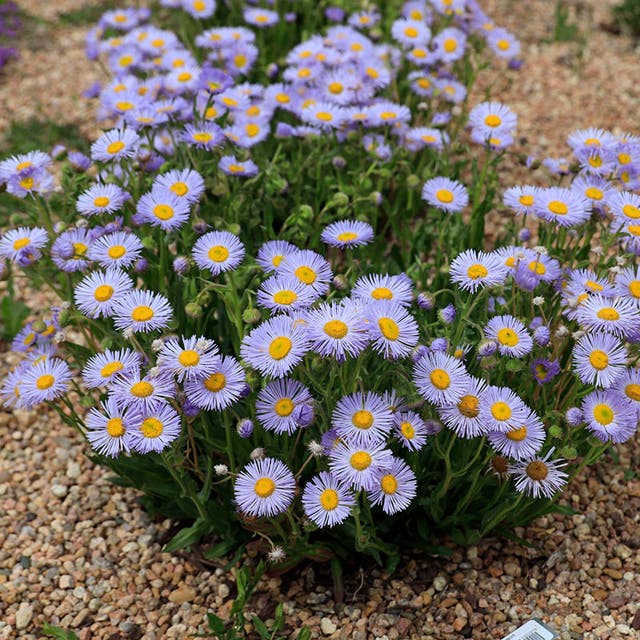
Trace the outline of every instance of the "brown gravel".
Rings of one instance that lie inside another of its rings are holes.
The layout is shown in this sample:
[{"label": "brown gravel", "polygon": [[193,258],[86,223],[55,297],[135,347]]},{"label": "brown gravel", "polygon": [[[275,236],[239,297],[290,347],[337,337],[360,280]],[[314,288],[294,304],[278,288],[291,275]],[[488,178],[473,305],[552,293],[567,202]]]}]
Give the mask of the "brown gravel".
[{"label": "brown gravel", "polygon": [[[449,560],[416,554],[404,559],[396,576],[366,566],[346,579],[344,602],[334,602],[324,566],[308,567],[292,576],[265,578],[251,604],[264,619],[272,615],[276,601],[283,603],[290,632],[306,623],[315,637],[358,640],[500,638],[531,617],[539,617],[558,629],[561,639],[611,640],[640,637],[640,490],[639,467],[640,437],[618,449],[619,463],[609,458],[583,473],[569,488],[564,497],[581,515],[543,518],[519,533],[531,543],[531,548],[493,539],[467,549],[457,548]],[[82,640],[186,638],[205,629],[206,611],[228,616],[233,596],[232,577],[219,569],[205,571],[191,558],[161,553],[160,541],[171,523],[152,522],[136,502],[136,493],[110,485],[107,472],[88,461],[80,438],[51,414],[0,410],[0,638],[36,639],[44,621],[75,630]],[[526,65],[520,73],[509,73],[497,96],[519,113],[519,132],[537,153],[565,154],[564,141],[571,129],[590,125],[636,131],[640,86],[637,53],[626,38],[614,37],[599,28],[612,1],[570,3],[581,10],[579,22],[588,42],[539,44],[549,33],[555,1],[485,0],[488,13],[522,38]],[[27,119],[44,111],[48,117],[78,125],[90,135],[95,130],[92,110],[78,94],[100,75],[96,66],[83,59],[84,31],[48,24],[28,41],[28,63],[13,63],[0,86],[0,132],[13,118]],[[79,0],[21,1],[21,6],[51,20],[60,12],[85,4]],[[481,81],[486,86],[496,78],[485,72]],[[16,362],[11,355],[1,356],[7,367]],[[36,295],[34,309],[42,302]]]}]

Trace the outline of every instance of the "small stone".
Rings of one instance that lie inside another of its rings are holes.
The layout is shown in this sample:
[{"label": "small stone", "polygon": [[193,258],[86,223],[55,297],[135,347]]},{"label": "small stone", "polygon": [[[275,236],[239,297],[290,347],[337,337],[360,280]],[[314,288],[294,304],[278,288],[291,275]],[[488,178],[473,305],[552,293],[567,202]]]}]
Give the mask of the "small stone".
[{"label": "small stone", "polygon": [[17,629],[24,629],[28,626],[32,619],[33,615],[33,610],[31,605],[26,602],[22,602],[19,607],[16,613],[15,620],[15,625]]},{"label": "small stone", "polygon": [[334,633],[337,629],[337,625],[328,617],[323,617],[320,622],[320,626],[322,633],[326,635],[330,635]]},{"label": "small stone", "polygon": [[640,630],[640,607],[636,612],[631,622],[631,627],[636,630]]},{"label": "small stone", "polygon": [[627,601],[625,594],[619,591],[614,591],[607,596],[605,603],[609,608],[613,609],[617,609],[625,605]]},{"label": "small stone", "polygon": [[59,588],[62,589],[69,589],[74,587],[75,583],[72,576],[68,575],[64,575],[60,577],[59,582]]},{"label": "small stone", "polygon": [[55,497],[62,498],[67,495],[68,489],[65,485],[58,484],[54,484],[51,488],[51,492]]},{"label": "small stone", "polygon": [[187,587],[182,587],[171,592],[168,597],[170,601],[175,603],[180,604],[194,600],[196,596],[196,592],[194,589]]},{"label": "small stone", "polygon": [[521,566],[516,562],[512,562],[508,561],[504,563],[504,572],[508,575],[513,577],[517,577],[521,575]]},{"label": "small stone", "polygon": [[81,474],[81,468],[79,463],[72,460],[68,462],[67,467],[66,476],[71,479],[77,479]]},{"label": "small stone", "polygon": [[449,597],[445,599],[440,603],[440,607],[445,608],[449,608],[457,604],[459,602],[454,598]]},{"label": "small stone", "polygon": [[221,583],[218,587],[217,591],[218,595],[219,596],[224,599],[228,597],[230,593],[230,591],[229,586],[225,583]]},{"label": "small stone", "polygon": [[619,580],[623,578],[623,572],[617,569],[605,568],[603,572],[612,578],[616,580]]},{"label": "small stone", "polygon": [[446,586],[447,582],[446,578],[441,575],[439,575],[434,578],[433,583],[433,587],[436,591],[440,592],[443,591]]},{"label": "small stone", "polygon": [[599,601],[602,601],[606,599],[608,594],[607,591],[600,589],[593,589],[592,594],[593,598]]},{"label": "small stone", "polygon": [[453,622],[453,626],[456,632],[460,632],[467,624],[468,621],[466,619],[458,617]]},{"label": "small stone", "polygon": [[622,563],[620,558],[616,557],[612,558],[607,561],[607,566],[610,568],[618,570],[622,568]]}]

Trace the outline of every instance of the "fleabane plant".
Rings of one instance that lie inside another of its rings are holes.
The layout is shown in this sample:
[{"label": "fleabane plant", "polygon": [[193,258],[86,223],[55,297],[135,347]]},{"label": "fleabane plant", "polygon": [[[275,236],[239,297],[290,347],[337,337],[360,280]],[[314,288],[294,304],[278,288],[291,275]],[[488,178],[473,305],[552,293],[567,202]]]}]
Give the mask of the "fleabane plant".
[{"label": "fleabane plant", "polygon": [[[88,39],[88,53],[106,63],[114,78],[94,91],[109,127],[91,146],[90,157],[70,150],[57,185],[46,152],[11,157],[0,162],[0,178],[16,200],[15,224],[0,239],[9,279],[52,288],[61,302],[26,325],[12,344],[25,358],[5,379],[1,392],[4,405],[29,409],[46,402],[87,439],[97,462],[111,467],[120,483],[141,489],[148,508],[186,523],[169,549],[204,541],[209,555],[224,554],[251,541],[274,561],[345,557],[354,550],[395,561],[402,546],[436,550],[444,539],[473,543],[494,530],[506,531],[554,509],[567,481],[608,447],[629,439],[637,429],[640,377],[636,365],[640,319],[639,224],[640,145],[636,137],[591,129],[569,135],[573,160],[543,160],[554,184],[501,185],[500,162],[512,149],[518,116],[506,105],[492,100],[466,108],[466,95],[487,50],[516,68],[519,44],[470,1],[431,1],[347,13],[339,7],[297,13],[254,7],[216,7],[214,2],[163,2],[158,16],[133,8],[106,12]],[[497,238],[490,246],[484,237],[488,219]]]}]

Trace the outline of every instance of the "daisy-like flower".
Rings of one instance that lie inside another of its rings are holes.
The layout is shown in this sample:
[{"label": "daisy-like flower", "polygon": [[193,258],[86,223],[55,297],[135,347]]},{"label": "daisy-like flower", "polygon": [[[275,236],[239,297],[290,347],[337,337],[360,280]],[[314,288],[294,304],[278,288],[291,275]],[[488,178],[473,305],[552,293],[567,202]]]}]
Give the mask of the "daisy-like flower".
[{"label": "daisy-like flower", "polygon": [[593,391],[585,397],[581,407],[588,429],[599,439],[604,442],[622,443],[626,441],[636,432],[638,424],[635,408],[631,401],[624,395],[609,389]]},{"label": "daisy-like flower", "polygon": [[202,235],[196,242],[192,251],[193,259],[201,269],[209,269],[214,277],[225,271],[233,270],[242,262],[245,252],[244,246],[237,236],[227,231],[213,231]]},{"label": "daisy-like flower", "polygon": [[133,282],[127,274],[117,269],[108,269],[106,272],[95,271],[87,275],[74,289],[75,304],[83,314],[91,318],[96,318],[100,316],[108,317],[112,312],[115,302],[124,294],[133,289]]},{"label": "daisy-like flower", "polygon": [[393,417],[393,423],[396,435],[402,446],[412,451],[418,451],[425,445],[427,438],[427,429],[425,424],[421,417],[413,411],[396,413]]},{"label": "daisy-like flower", "polygon": [[466,37],[464,32],[457,28],[453,27],[446,27],[432,39],[431,46],[434,50],[436,56],[442,61],[446,63],[455,61],[461,59],[464,55],[466,48]]},{"label": "daisy-like flower", "polygon": [[402,306],[410,306],[413,298],[413,284],[411,279],[403,273],[399,275],[393,276],[386,274],[373,274],[360,277],[356,282],[352,290],[353,297],[368,302],[379,300],[390,300]]},{"label": "daisy-like flower", "polygon": [[[286,241],[280,240],[266,241],[260,248],[256,258],[257,264],[263,268],[266,272],[277,271],[279,270],[285,258],[299,251],[296,246]],[[300,278],[296,278],[301,282],[306,285]]]},{"label": "daisy-like flower", "polygon": [[519,358],[529,353],[533,347],[533,340],[522,322],[510,315],[500,315],[490,319],[484,329],[485,338],[496,342],[500,353],[508,357]]},{"label": "daisy-like flower", "polygon": [[257,175],[259,171],[258,166],[250,159],[243,161],[238,160],[234,155],[226,155],[221,157],[218,166],[221,171],[227,175],[241,177],[253,177]]},{"label": "daisy-like flower", "polygon": [[314,103],[309,105],[302,109],[299,113],[300,118],[305,122],[318,128],[324,130],[339,129],[346,119],[346,114],[343,108],[331,102],[314,101]]},{"label": "daisy-like flower", "polygon": [[64,395],[72,376],[71,371],[67,363],[58,358],[50,358],[39,361],[25,370],[20,386],[20,399],[25,408],[32,408],[43,401],[52,401]]},{"label": "daisy-like flower", "polygon": [[380,505],[385,513],[391,515],[406,509],[416,495],[417,483],[415,475],[411,469],[403,460],[393,457],[390,469],[379,471],[367,492],[371,505]]},{"label": "daisy-like flower", "polygon": [[41,151],[36,150],[23,154],[12,156],[7,159],[0,161],[0,182],[6,182],[13,176],[17,176],[24,173],[29,170],[44,170],[51,166],[52,160],[49,155]]},{"label": "daisy-like flower", "polygon": [[584,328],[596,331],[605,331],[619,337],[625,337],[634,333],[640,329],[640,311],[636,302],[628,298],[609,298],[599,294],[594,294],[579,305],[576,314],[577,320]]},{"label": "daisy-like flower", "polygon": [[216,0],[181,0],[181,7],[193,17],[197,19],[206,19],[212,17],[216,9]]},{"label": "daisy-like flower", "polygon": [[142,363],[142,355],[130,349],[123,349],[116,351],[107,349],[102,353],[96,354],[89,359],[83,369],[82,374],[83,381],[86,387],[90,389],[105,386],[117,377],[122,376],[127,376],[131,374],[139,374]]},{"label": "daisy-like flower", "polygon": [[530,458],[536,455],[543,445],[546,433],[543,422],[533,411],[529,411],[527,417],[520,427],[505,432],[493,431],[489,432],[488,439],[495,450],[502,455],[518,460]]},{"label": "daisy-like flower", "polygon": [[419,331],[417,322],[406,308],[391,300],[382,299],[370,302],[364,310],[367,326],[373,349],[388,359],[394,359],[408,356],[417,344],[419,337]]},{"label": "daisy-like flower", "polygon": [[406,147],[411,151],[418,151],[425,147],[433,148],[440,151],[448,141],[446,134],[437,129],[426,127],[416,127],[406,131],[404,135],[405,143]]},{"label": "daisy-like flower", "polygon": [[616,381],[616,389],[619,390],[619,393],[629,400],[636,410],[637,415],[640,417],[640,370],[634,367],[635,368],[628,368],[620,378]]},{"label": "daisy-like flower", "polygon": [[311,306],[318,296],[314,293],[312,289],[292,276],[285,276],[275,275],[264,281],[260,286],[257,292],[256,300],[257,304],[273,311],[287,311],[307,308]]},{"label": "daisy-like flower", "polygon": [[480,406],[479,419],[489,430],[504,432],[519,428],[526,420],[529,412],[529,408],[525,404],[511,389],[503,387],[489,386],[482,394],[480,398]]},{"label": "daisy-like flower", "polygon": [[190,123],[186,124],[184,130],[178,138],[184,142],[201,149],[212,150],[224,144],[224,134],[220,126],[212,122],[205,121],[197,124]]},{"label": "daisy-like flower", "polygon": [[391,34],[394,39],[401,44],[408,47],[419,45],[426,45],[429,41],[431,37],[431,32],[427,25],[423,22],[404,18],[399,18],[392,23]]},{"label": "daisy-like flower", "polygon": [[220,411],[232,405],[241,398],[246,385],[246,379],[244,370],[238,361],[233,356],[222,356],[217,367],[213,373],[204,377],[186,381],[184,385],[184,392],[186,396],[193,404],[201,409]]},{"label": "daisy-like flower", "polygon": [[25,406],[21,398],[21,387],[25,370],[31,365],[26,361],[22,361],[16,368],[9,372],[4,379],[0,388],[0,398],[3,406],[10,409],[21,408]]},{"label": "daisy-like flower", "polygon": [[511,187],[506,189],[503,195],[503,204],[511,209],[517,214],[525,215],[530,213],[534,213],[534,206],[536,202],[536,197],[540,187],[530,185],[520,185]]},{"label": "daisy-like flower", "polygon": [[462,396],[456,403],[438,407],[438,415],[444,424],[462,438],[473,438],[486,434],[489,428],[480,419],[480,409],[481,397],[487,386],[485,381],[468,375],[468,380]]},{"label": "daisy-like flower", "polygon": [[587,197],[570,189],[559,187],[550,187],[545,189],[539,189],[534,207],[534,211],[540,218],[563,227],[577,226],[587,221],[591,215],[591,203]]},{"label": "daisy-like flower", "polygon": [[37,252],[45,246],[48,240],[47,232],[43,228],[37,227],[32,228],[26,227],[20,227],[7,231],[0,240],[0,256],[7,258],[12,261],[16,261],[18,257],[27,253],[32,253]]},{"label": "daisy-like flower", "polygon": [[450,213],[456,213],[462,211],[468,204],[469,199],[467,190],[460,182],[444,177],[438,177],[428,180],[424,185],[422,191],[422,199],[426,200],[432,206]]},{"label": "daisy-like flower", "polygon": [[172,318],[173,311],[167,298],[161,294],[145,290],[134,290],[127,293],[120,299],[115,301],[112,314],[116,328],[123,331],[130,330],[134,332],[149,332],[167,327]]},{"label": "daisy-like flower", "polygon": [[349,300],[345,300],[338,303],[323,303],[318,307],[309,311],[305,317],[310,348],[324,357],[332,356],[343,362],[348,354],[355,358],[369,345],[369,337],[361,310],[358,306]]},{"label": "daisy-like flower", "polygon": [[610,146],[614,141],[614,136],[609,132],[602,129],[594,128],[589,128],[585,129],[580,129],[570,133],[567,139],[567,144],[575,151],[586,148],[596,148]]},{"label": "daisy-like flower", "polygon": [[54,242],[51,248],[51,257],[55,265],[63,271],[68,272],[83,271],[89,266],[90,262],[87,255],[88,250],[92,241],[92,237],[89,231],[84,229],[75,229],[61,233]]},{"label": "daisy-like flower", "polygon": [[321,235],[321,240],[331,246],[342,248],[349,248],[366,245],[371,242],[374,236],[373,228],[368,223],[360,221],[350,221],[346,220],[332,223],[325,228]]},{"label": "daisy-like flower", "polygon": [[622,191],[614,193],[607,198],[607,203],[617,222],[622,223],[627,223],[638,224],[640,217],[640,195],[629,191]]},{"label": "daisy-like flower", "polygon": [[551,360],[543,358],[537,358],[531,364],[530,369],[536,382],[540,385],[546,384],[556,377],[561,372],[560,364],[555,360]]},{"label": "daisy-like flower", "polygon": [[103,213],[113,213],[121,209],[128,196],[128,194],[118,186],[114,184],[95,184],[80,195],[76,203],[76,210],[83,215],[87,216],[91,216]]},{"label": "daisy-like flower", "polygon": [[285,433],[290,434],[294,433],[300,425],[296,419],[296,408],[304,405],[313,406],[313,399],[307,387],[296,380],[288,378],[270,381],[258,394],[256,401],[256,414],[259,421],[266,430],[281,434]]},{"label": "daisy-like flower", "polygon": [[283,462],[274,458],[266,457],[247,464],[237,477],[234,484],[234,498],[239,510],[246,515],[256,517],[273,517],[287,510],[294,498],[296,490],[296,481],[294,475]]},{"label": "daisy-like flower", "polygon": [[610,387],[625,373],[627,354],[625,346],[615,337],[606,333],[596,333],[583,335],[576,343],[573,350],[573,365],[577,375],[583,383],[606,388]]},{"label": "daisy-like flower", "polygon": [[243,339],[241,347],[241,357],[257,370],[264,375],[277,378],[286,376],[302,360],[308,349],[308,340],[305,328],[293,319],[287,316],[279,315],[264,322],[254,329]]},{"label": "daisy-like flower", "polygon": [[279,271],[282,275],[295,276],[299,281],[313,289],[318,295],[322,295],[326,294],[329,288],[329,283],[333,277],[329,262],[319,254],[310,250],[299,250],[291,254],[287,255],[287,259],[281,265]]},{"label": "daisy-like flower", "polygon": [[101,410],[94,407],[90,409],[86,419],[87,432],[86,437],[91,447],[99,454],[115,458],[121,453],[131,451],[131,430],[139,418],[137,409],[122,407],[115,398],[110,397],[105,401],[101,403]]},{"label": "daisy-like flower", "polygon": [[156,189],[149,193],[144,194],[139,200],[137,204],[137,212],[143,221],[167,231],[178,229],[189,219],[190,213],[190,203],[169,190],[162,190]]},{"label": "daisy-like flower", "polygon": [[377,473],[391,468],[393,460],[391,452],[380,443],[366,447],[359,447],[354,444],[341,441],[329,451],[329,467],[337,481],[350,485],[355,489],[366,489],[373,488],[375,484]]},{"label": "daisy-like flower", "polygon": [[403,125],[407,125],[411,120],[411,112],[409,108],[400,104],[386,100],[380,100],[372,103],[369,110],[368,119],[371,126],[388,126],[397,127]]},{"label": "daisy-like flower", "polygon": [[429,353],[415,363],[413,373],[413,380],[419,394],[429,402],[439,406],[453,405],[461,400],[468,386],[469,376],[462,362],[443,352],[439,351]]},{"label": "daisy-like flower", "polygon": [[91,260],[96,262],[101,266],[105,268],[125,268],[133,264],[138,257],[140,257],[143,247],[142,243],[139,237],[134,234],[120,231],[107,234],[98,238],[91,243],[87,251],[87,257]]},{"label": "daisy-like flower", "polygon": [[609,199],[613,192],[613,187],[605,178],[596,175],[580,174],[573,181],[570,188],[589,200],[594,208],[602,210],[605,204]]},{"label": "daisy-like flower", "polygon": [[198,172],[192,169],[185,169],[181,170],[172,170],[155,178],[153,185],[153,190],[167,190],[171,192],[179,198],[183,199],[188,203],[193,204],[199,200],[205,190],[204,180]]},{"label": "daisy-like flower", "polygon": [[99,161],[108,162],[114,160],[120,160],[124,158],[130,158],[135,155],[140,138],[134,130],[129,128],[122,129],[113,129],[105,132],[91,145],[91,158],[95,161]]},{"label": "daisy-like flower", "polygon": [[361,447],[368,447],[384,441],[392,429],[393,415],[384,401],[379,395],[372,392],[363,393],[358,392],[344,397],[339,400],[332,414],[331,423],[339,437],[346,442]]},{"label": "daisy-like flower", "polygon": [[449,269],[451,278],[461,289],[473,292],[484,286],[494,286],[502,284],[508,275],[508,270],[498,254],[481,252],[470,249],[458,255],[452,262]]},{"label": "daisy-like flower", "polygon": [[498,102],[482,102],[472,109],[469,115],[469,125],[484,139],[511,133],[514,131],[517,125],[517,116],[510,108],[503,104]]},{"label": "daisy-like flower", "polygon": [[150,375],[142,376],[140,371],[134,371],[129,374],[114,377],[109,386],[110,393],[124,406],[137,408],[141,411],[147,411],[161,404],[167,404],[169,400],[175,396],[175,384],[172,378],[165,374],[161,375]]},{"label": "daisy-like flower", "polygon": [[140,414],[131,431],[131,448],[142,454],[153,452],[159,452],[163,450],[179,437],[182,425],[180,416],[174,408],[166,404],[156,404]]},{"label": "daisy-like flower", "polygon": [[305,485],[301,498],[304,511],[307,517],[319,527],[332,527],[343,522],[348,518],[355,503],[352,491],[336,480],[330,472],[322,471]]},{"label": "daisy-like flower", "polygon": [[520,53],[521,47],[520,43],[514,35],[505,29],[499,28],[495,28],[490,31],[487,40],[487,44],[496,56],[511,61]]},{"label": "daisy-like flower", "polygon": [[214,341],[203,337],[192,336],[188,338],[172,339],[165,341],[158,354],[157,365],[161,371],[166,371],[176,376],[178,382],[207,377],[214,373],[220,363],[219,350]]},{"label": "daisy-like flower", "polygon": [[279,20],[278,12],[261,8],[245,8],[243,12],[243,19],[250,25],[262,28],[277,24]]},{"label": "daisy-like flower", "polygon": [[640,267],[627,267],[617,274],[614,285],[615,289],[615,294],[623,298],[627,298],[636,302],[636,303],[640,302]]},{"label": "daisy-like flower", "polygon": [[507,472],[513,477],[516,490],[534,498],[552,498],[554,494],[566,485],[568,478],[568,474],[560,469],[567,464],[562,459],[549,460],[555,449],[551,449],[544,457],[535,457],[531,459],[519,461],[508,465]]}]

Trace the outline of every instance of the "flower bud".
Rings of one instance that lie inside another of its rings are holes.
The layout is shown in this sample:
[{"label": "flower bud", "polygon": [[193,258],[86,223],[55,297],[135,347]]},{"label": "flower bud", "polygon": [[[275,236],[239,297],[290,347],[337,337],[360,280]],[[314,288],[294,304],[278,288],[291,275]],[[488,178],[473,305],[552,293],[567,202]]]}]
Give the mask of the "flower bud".
[{"label": "flower bud", "polygon": [[237,432],[240,437],[245,439],[250,438],[253,433],[254,427],[253,423],[250,419],[246,418],[240,420],[237,425]]},{"label": "flower bud", "polygon": [[422,181],[421,181],[420,177],[414,174],[410,174],[407,178],[406,184],[409,189],[414,189],[418,188],[421,184]]},{"label": "flower bud", "polygon": [[198,318],[202,315],[203,309],[198,303],[194,302],[190,302],[185,305],[185,312],[187,316],[194,319]]},{"label": "flower bud", "polygon": [[262,314],[258,309],[254,308],[248,308],[243,311],[242,316],[242,320],[247,324],[256,324],[262,320]]},{"label": "flower bud", "polygon": [[79,403],[81,407],[85,408],[89,408],[95,405],[95,401],[93,397],[89,395],[84,395],[86,396],[81,397]]}]

